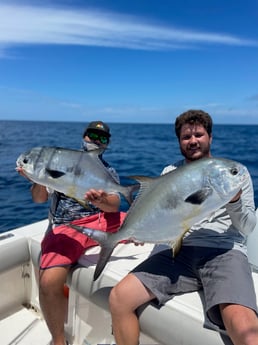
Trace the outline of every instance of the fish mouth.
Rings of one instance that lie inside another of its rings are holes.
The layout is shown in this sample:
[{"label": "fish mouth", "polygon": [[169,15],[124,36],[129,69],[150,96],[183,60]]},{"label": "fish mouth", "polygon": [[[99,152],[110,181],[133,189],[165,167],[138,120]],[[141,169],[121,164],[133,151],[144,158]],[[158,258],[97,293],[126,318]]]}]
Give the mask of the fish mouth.
[{"label": "fish mouth", "polygon": [[26,165],[26,158],[23,154],[19,156],[16,161],[16,167],[20,168],[24,166],[25,163]]},{"label": "fish mouth", "polygon": [[20,157],[16,160],[16,166],[17,168],[22,167],[22,161]]}]

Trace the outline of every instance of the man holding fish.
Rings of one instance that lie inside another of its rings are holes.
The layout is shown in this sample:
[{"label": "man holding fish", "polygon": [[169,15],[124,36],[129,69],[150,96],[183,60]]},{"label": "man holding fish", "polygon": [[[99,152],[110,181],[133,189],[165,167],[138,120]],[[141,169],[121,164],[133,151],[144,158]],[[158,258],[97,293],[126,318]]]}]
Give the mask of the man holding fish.
[{"label": "man holding fish", "polygon": [[[250,266],[247,258],[246,239],[248,234],[253,231],[256,221],[252,182],[250,176],[246,170],[246,177],[240,190],[223,206],[209,216],[190,227],[189,231],[184,235],[181,248],[174,257],[170,248],[150,257],[137,267],[112,289],[110,296],[110,306],[114,334],[117,345],[138,345],[140,331],[138,318],[136,312],[137,308],[150,301],[155,300],[161,305],[172,298],[174,294],[188,292],[203,289],[205,298],[205,311],[210,322],[218,329],[225,329],[234,345],[258,345],[258,324],[256,299]],[[184,159],[165,168],[161,174],[168,174],[172,170],[189,164],[189,167],[200,159],[211,156],[210,148],[212,140],[212,120],[210,115],[201,110],[190,110],[177,117],[175,124],[175,130]],[[202,199],[206,195],[195,194],[186,199],[183,206],[176,200],[169,201],[173,208],[182,207],[196,203],[202,207]],[[193,181],[197,176],[188,176]],[[232,170],[232,176],[237,173]],[[162,217],[159,221],[162,225]],[[159,227],[155,230],[159,233]]]},{"label": "man holding fish", "polygon": [[[50,196],[51,200],[49,215],[49,227],[41,244],[42,252],[40,260],[40,273],[39,292],[41,308],[52,336],[52,345],[62,345],[66,344],[64,329],[67,305],[67,299],[64,293],[64,287],[69,269],[89,247],[97,245],[95,241],[67,226],[68,223],[86,226],[105,232],[116,232],[126,215],[122,212],[118,212],[120,205],[120,197],[118,192],[112,192],[113,186],[119,187],[119,178],[115,170],[103,159],[102,154],[107,147],[111,136],[109,126],[101,121],[92,121],[83,133],[82,149],[90,154],[84,154],[80,151],[64,150],[60,148],[35,148],[28,153],[20,156],[17,161],[17,171],[34,182],[31,188],[33,201],[39,203],[46,202]],[[98,188],[84,188],[79,185],[77,194],[74,179],[79,180],[82,174],[82,183],[86,181],[83,173],[87,173],[87,178],[92,184],[94,180]],[[101,188],[104,179],[104,186],[111,185],[109,193]],[[95,168],[92,173],[83,171]],[[65,190],[68,185],[70,189]],[[55,190],[51,189],[56,186]]]}]

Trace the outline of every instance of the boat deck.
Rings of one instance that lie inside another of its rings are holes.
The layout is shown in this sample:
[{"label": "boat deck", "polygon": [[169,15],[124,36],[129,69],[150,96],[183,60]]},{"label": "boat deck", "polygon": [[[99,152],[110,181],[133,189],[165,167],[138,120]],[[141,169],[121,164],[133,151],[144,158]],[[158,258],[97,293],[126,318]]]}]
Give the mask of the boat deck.
[{"label": "boat deck", "polygon": [[1,345],[47,345],[51,342],[51,337],[45,322],[40,314],[33,310],[26,307],[22,307],[21,309],[15,312],[9,316],[1,320],[0,325]]}]

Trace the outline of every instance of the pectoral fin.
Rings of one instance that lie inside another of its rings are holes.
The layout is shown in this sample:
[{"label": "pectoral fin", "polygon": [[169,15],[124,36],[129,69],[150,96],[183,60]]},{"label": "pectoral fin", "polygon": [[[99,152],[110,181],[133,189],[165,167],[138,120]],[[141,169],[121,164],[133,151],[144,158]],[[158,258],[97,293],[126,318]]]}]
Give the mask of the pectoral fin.
[{"label": "pectoral fin", "polygon": [[60,171],[56,170],[52,170],[47,168],[45,170],[48,175],[54,179],[57,179],[63,176],[64,174],[65,176],[65,172]]},{"label": "pectoral fin", "polygon": [[193,193],[187,197],[184,201],[188,203],[199,205],[203,203],[212,193],[212,189],[208,187],[207,187]]}]

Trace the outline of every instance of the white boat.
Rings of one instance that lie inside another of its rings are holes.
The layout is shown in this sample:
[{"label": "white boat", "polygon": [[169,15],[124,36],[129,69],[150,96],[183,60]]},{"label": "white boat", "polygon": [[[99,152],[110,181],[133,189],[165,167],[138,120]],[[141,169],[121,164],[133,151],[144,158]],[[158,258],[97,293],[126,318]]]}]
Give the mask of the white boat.
[{"label": "white boat", "polygon": [[[47,219],[33,224],[4,233],[0,237],[0,301],[0,345],[46,345],[50,343],[51,338],[40,309],[38,295],[38,263],[40,252],[40,243],[47,226]],[[114,251],[110,260],[100,278],[94,283],[92,279],[99,251],[98,247],[90,249],[80,260],[78,265],[70,274],[67,283],[69,290],[69,305],[65,330],[70,344],[77,345],[86,345],[115,344],[112,334],[111,319],[108,307],[108,297],[110,289],[134,267],[141,261],[163,246],[148,245],[136,246],[132,244],[120,244]],[[176,296],[160,308],[150,303],[140,309],[139,316],[141,328],[141,345],[157,344],[162,345],[199,345],[203,343],[213,345],[232,344],[226,334],[213,329],[204,316],[202,300],[202,292],[195,292]],[[253,233],[249,236],[248,245],[249,260],[252,266],[256,292],[258,297],[258,224]],[[258,209],[256,213],[258,218]]]}]

